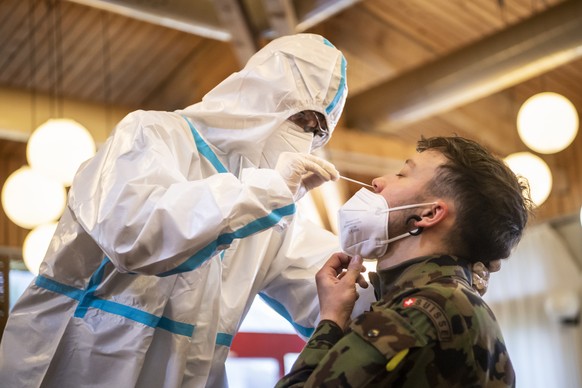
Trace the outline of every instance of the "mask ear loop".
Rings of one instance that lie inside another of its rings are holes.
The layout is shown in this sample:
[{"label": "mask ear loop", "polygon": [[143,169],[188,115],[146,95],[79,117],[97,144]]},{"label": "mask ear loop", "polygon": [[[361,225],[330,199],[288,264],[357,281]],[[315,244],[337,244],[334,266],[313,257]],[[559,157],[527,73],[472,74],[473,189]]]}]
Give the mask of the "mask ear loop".
[{"label": "mask ear loop", "polygon": [[[417,228],[412,230],[407,233],[412,236],[417,236],[421,234],[423,232],[424,228],[425,227],[417,227]],[[417,215],[413,215],[409,217],[406,222],[407,224],[412,220],[416,221],[420,221],[423,219],[419,216]]]}]

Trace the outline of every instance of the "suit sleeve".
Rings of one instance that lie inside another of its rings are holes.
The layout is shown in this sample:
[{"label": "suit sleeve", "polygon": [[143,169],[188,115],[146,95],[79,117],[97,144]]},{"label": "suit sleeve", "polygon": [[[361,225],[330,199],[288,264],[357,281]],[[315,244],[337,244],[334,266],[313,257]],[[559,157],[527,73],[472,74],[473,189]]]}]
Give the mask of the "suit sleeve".
[{"label": "suit sleeve", "polygon": [[175,114],[137,111],[129,115],[122,121],[95,157],[84,164],[77,173],[69,195],[69,207],[80,224],[102,249],[119,271],[164,276],[193,270],[231,244],[233,240],[259,232],[280,223],[295,211],[291,193],[276,171],[252,169],[240,180],[231,173],[215,171],[211,163],[198,152],[188,125],[183,118]]},{"label": "suit sleeve", "polygon": [[284,232],[283,240],[268,270],[260,295],[262,299],[289,322],[300,336],[306,340],[312,335],[319,318],[319,307],[315,282],[315,275],[331,254],[338,251],[339,247],[337,236],[308,220],[299,210],[290,225]]}]

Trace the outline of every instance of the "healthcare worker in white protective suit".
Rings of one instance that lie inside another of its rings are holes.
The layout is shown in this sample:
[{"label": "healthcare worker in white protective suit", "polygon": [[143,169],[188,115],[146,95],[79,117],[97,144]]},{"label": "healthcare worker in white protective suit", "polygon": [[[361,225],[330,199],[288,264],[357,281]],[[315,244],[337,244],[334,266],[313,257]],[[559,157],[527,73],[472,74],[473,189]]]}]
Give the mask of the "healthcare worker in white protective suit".
[{"label": "healthcare worker in white protective suit", "polygon": [[57,229],[39,273],[13,309],[0,347],[0,384],[5,387],[217,387],[226,383],[224,364],[233,337],[257,293],[292,323],[299,333],[308,338],[318,318],[318,310],[314,274],[339,245],[336,236],[304,221],[296,211],[295,203],[308,189],[339,176],[333,165],[306,153],[325,144],[338,121],[346,99],[346,62],[341,52],[319,35],[303,34],[276,39],[254,55],[240,72],[233,74],[207,94],[201,102],[177,112],[136,111],[122,120],[95,157],[81,166],[70,189],[68,207]]}]

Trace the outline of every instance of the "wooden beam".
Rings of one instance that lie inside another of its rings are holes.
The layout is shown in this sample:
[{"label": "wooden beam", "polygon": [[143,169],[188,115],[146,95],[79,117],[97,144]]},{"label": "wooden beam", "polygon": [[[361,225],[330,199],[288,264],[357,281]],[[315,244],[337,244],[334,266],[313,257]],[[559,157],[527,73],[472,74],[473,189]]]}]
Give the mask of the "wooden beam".
[{"label": "wooden beam", "polygon": [[326,1],[316,1],[314,7],[302,17],[296,28],[296,32],[303,32],[321,23],[338,13],[360,2],[362,0],[328,0]]},{"label": "wooden beam", "polygon": [[296,31],[295,27],[297,24],[297,19],[293,5],[291,0],[263,0],[263,6],[265,10],[271,27],[277,37],[294,34]]},{"label": "wooden beam", "polygon": [[229,29],[231,36],[231,42],[237,55],[240,65],[244,66],[251,56],[257,52],[258,47],[252,33],[252,29],[244,11],[242,4],[236,0],[215,0],[214,3],[215,8],[222,25]]},{"label": "wooden beam", "polygon": [[332,137],[324,149],[337,149],[382,157],[386,157],[394,159],[404,160],[409,157],[415,152],[416,146],[416,141],[407,142],[384,135],[380,135],[367,132],[356,129],[336,127]]},{"label": "wooden beam", "polygon": [[405,160],[415,153],[416,143],[411,142],[409,143],[384,136],[372,134],[357,130],[341,128],[336,128],[330,142],[325,146],[324,150],[327,157],[336,167],[342,173],[348,173],[371,176],[380,176],[401,168]]},{"label": "wooden beam", "polygon": [[134,2],[128,3],[121,1],[81,0],[68,0],[68,1],[118,14],[139,20],[207,38],[222,41],[231,41],[231,36],[228,30],[222,27],[204,23],[186,18],[177,13],[158,8],[154,9],[149,9]]},{"label": "wooden beam", "polygon": [[349,126],[385,133],[395,133],[401,128],[431,116],[439,114],[510,87],[582,56],[582,1],[566,1],[549,10],[476,43],[401,76],[383,83],[357,95],[348,97],[345,114]]}]

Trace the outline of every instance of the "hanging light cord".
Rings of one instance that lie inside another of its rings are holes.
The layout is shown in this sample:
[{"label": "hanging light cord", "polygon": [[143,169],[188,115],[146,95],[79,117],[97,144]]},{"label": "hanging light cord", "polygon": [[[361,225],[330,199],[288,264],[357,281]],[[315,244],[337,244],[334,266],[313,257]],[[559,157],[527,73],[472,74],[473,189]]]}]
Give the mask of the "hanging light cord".
[{"label": "hanging light cord", "polygon": [[57,91],[58,95],[57,99],[58,107],[58,113],[59,117],[64,117],[64,104],[63,83],[64,79],[63,68],[63,57],[64,53],[63,50],[62,27],[62,2],[58,0],[56,2],[55,14],[56,13],[55,23],[57,52],[57,83],[58,87]]},{"label": "hanging light cord", "polygon": [[52,18],[52,24],[51,28],[52,32],[53,66],[53,100],[54,111],[51,112],[53,116],[64,117],[64,105],[62,89],[63,85],[62,56],[63,56],[62,38],[61,23],[62,25],[61,2],[57,0],[47,4],[50,8]]},{"label": "hanging light cord", "polygon": [[36,49],[36,41],[35,37],[36,33],[36,28],[34,14],[35,16],[35,0],[29,0],[29,16],[28,20],[29,24],[29,47],[30,69],[30,82],[31,104],[31,124],[30,135],[36,127],[36,59],[35,55]]},{"label": "hanging light cord", "polygon": [[111,93],[110,70],[110,57],[109,32],[109,13],[103,10],[101,14],[102,38],[102,58],[103,80],[103,87],[104,101],[106,109],[106,118],[105,122],[107,131],[111,130],[112,120],[111,107]]}]

